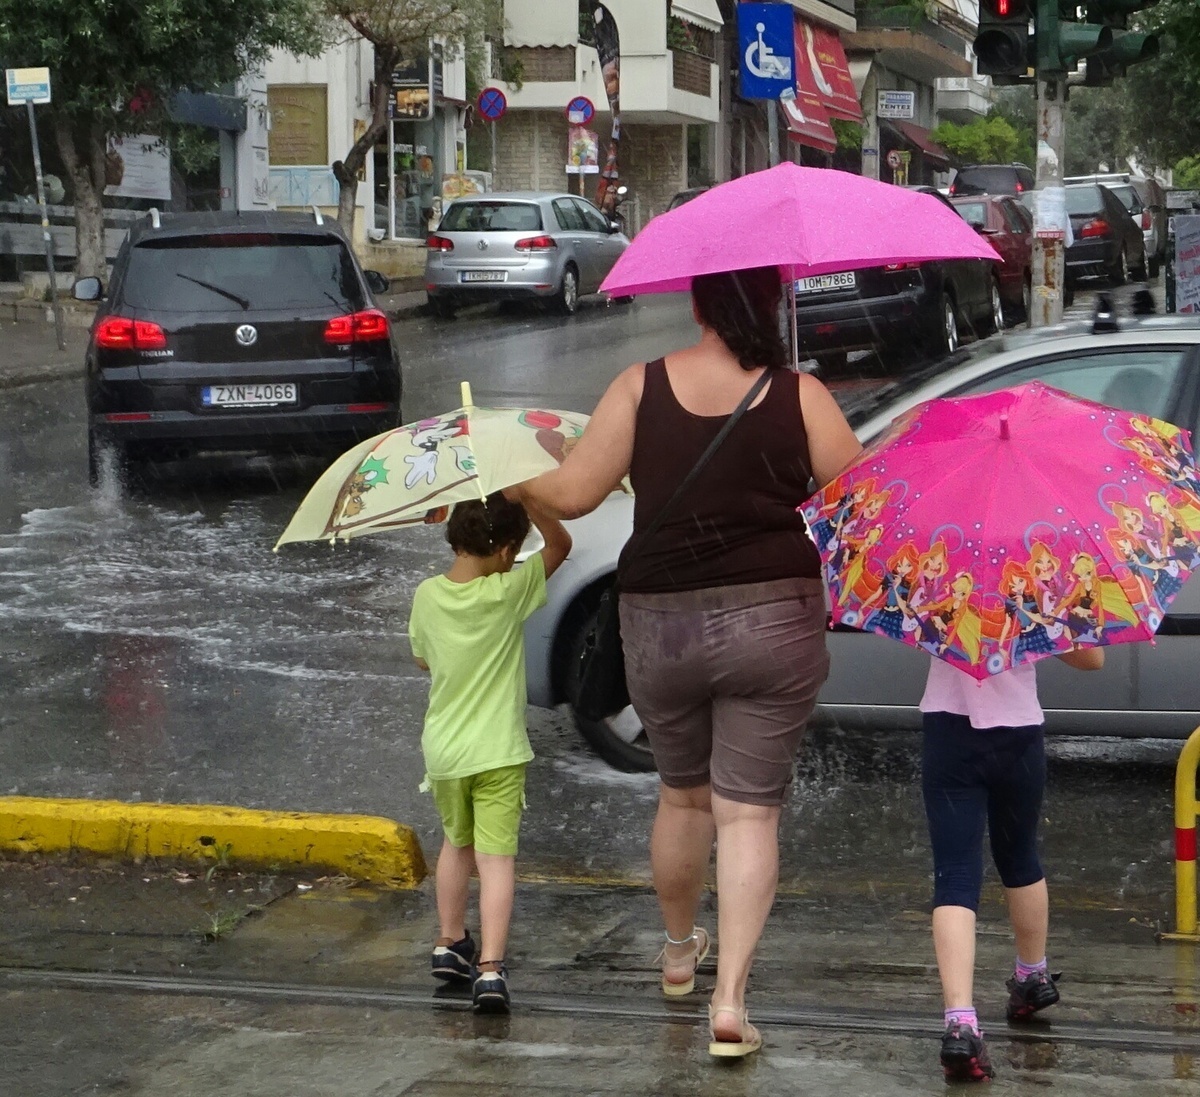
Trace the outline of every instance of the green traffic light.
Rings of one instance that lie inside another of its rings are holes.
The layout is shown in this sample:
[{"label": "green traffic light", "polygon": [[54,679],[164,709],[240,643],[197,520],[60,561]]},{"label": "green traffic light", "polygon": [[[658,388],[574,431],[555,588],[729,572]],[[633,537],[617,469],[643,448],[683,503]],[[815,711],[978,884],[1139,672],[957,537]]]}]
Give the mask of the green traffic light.
[{"label": "green traffic light", "polygon": [[1106,59],[1110,58],[1118,64],[1125,65],[1136,63],[1158,56],[1159,52],[1159,41],[1157,35],[1130,32],[1117,34],[1105,54]]}]

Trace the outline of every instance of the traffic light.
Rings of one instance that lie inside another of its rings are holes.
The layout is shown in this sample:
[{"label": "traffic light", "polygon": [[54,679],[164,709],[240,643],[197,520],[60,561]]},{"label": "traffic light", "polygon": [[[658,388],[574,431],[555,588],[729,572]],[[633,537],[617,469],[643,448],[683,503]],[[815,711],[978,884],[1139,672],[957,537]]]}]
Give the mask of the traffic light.
[{"label": "traffic light", "polygon": [[1032,12],[1029,0],[980,0],[978,32],[973,43],[979,74],[997,77],[1024,77],[1032,63],[1029,34]]},{"label": "traffic light", "polygon": [[[1109,26],[1101,23],[1075,21],[1074,16],[1079,8],[1074,4],[1061,4],[1059,0],[1036,0],[1037,6],[1035,18],[1035,61],[1039,80],[1058,76],[1065,77],[1080,61],[1108,50],[1113,44],[1113,31]],[[1131,4],[1143,5],[1147,0],[1100,0],[1100,4],[1113,4],[1127,8]],[[1093,0],[1088,10],[1101,6]]]},{"label": "traffic light", "polygon": [[1103,52],[1087,58],[1085,84],[1089,86],[1108,86],[1116,78],[1124,76],[1128,66],[1157,56],[1159,52],[1158,36],[1152,33],[1129,32],[1128,19],[1130,14],[1153,6],[1158,0],[1090,0],[1086,6],[1088,22],[1107,26],[1113,34],[1112,44]]}]

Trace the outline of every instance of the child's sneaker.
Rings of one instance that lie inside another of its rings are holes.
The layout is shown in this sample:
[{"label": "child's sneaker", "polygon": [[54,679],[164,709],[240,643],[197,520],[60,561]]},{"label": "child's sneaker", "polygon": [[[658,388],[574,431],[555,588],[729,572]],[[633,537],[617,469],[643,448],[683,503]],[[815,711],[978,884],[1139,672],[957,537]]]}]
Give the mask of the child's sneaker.
[{"label": "child's sneaker", "polygon": [[473,1009],[479,1013],[508,1013],[510,1009],[510,997],[507,982],[507,970],[502,962],[493,962],[495,970],[479,971],[474,981],[473,994]]},{"label": "child's sneaker", "polygon": [[1028,1020],[1036,1013],[1060,1001],[1060,994],[1055,984],[1056,980],[1048,971],[1035,971],[1024,980],[1018,981],[1015,974],[1007,980],[1006,985],[1010,992],[1010,997],[1006,1011],[1007,1021],[1016,1022]]},{"label": "child's sneaker", "polygon": [[439,944],[434,948],[431,959],[431,973],[434,978],[449,982],[470,982],[474,975],[474,964],[478,954],[475,942],[467,929],[465,937],[448,945]]},{"label": "child's sneaker", "polygon": [[994,1078],[994,1073],[983,1037],[966,1024],[955,1022],[948,1025],[942,1039],[940,1057],[946,1082],[983,1082]]}]

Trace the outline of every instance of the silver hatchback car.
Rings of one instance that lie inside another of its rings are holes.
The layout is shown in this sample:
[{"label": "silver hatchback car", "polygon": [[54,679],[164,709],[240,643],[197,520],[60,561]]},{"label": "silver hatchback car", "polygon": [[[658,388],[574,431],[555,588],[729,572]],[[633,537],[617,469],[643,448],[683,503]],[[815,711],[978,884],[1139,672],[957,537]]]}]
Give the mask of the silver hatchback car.
[{"label": "silver hatchback car", "polygon": [[[929,398],[980,393],[1036,379],[1087,398],[1166,419],[1196,433],[1200,428],[1200,323],[1194,318],[1163,318],[1011,333],[974,344],[972,348],[887,387],[865,395],[848,390],[845,410],[860,439],[867,442],[886,429],[894,417]],[[1103,674],[1091,676],[1073,674],[1051,659],[1043,669],[1041,694],[1049,733],[1185,739],[1200,721],[1200,579],[1181,590],[1153,644],[1127,644],[1111,647]],[[526,626],[528,694],[531,704],[547,707],[570,702],[577,677],[580,655],[603,589],[613,582],[618,554],[632,528],[633,497],[615,493],[596,512],[569,524],[574,540],[573,552],[549,583],[547,606],[530,618]],[[820,694],[816,722],[890,731],[920,727],[919,706],[929,655],[893,641],[839,626],[829,637],[832,670]],[[654,763],[639,718],[630,707],[610,719],[591,722],[574,713],[578,729],[600,756],[620,770],[652,769]]]},{"label": "silver hatchback car", "polygon": [[462,305],[502,300],[540,299],[568,315],[575,312],[580,295],[594,293],[630,242],[617,224],[586,199],[565,193],[512,192],[484,194],[457,199],[447,208],[436,231],[427,237],[426,290],[433,313],[449,320]]}]

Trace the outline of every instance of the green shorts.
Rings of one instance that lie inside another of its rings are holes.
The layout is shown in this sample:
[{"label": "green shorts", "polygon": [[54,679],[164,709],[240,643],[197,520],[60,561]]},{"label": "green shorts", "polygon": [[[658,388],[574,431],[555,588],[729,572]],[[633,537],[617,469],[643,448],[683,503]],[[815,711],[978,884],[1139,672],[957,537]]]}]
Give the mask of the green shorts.
[{"label": "green shorts", "polygon": [[457,848],[473,846],[478,853],[515,857],[518,850],[518,833],[523,810],[526,764],[495,769],[456,779],[430,781],[431,791],[442,821],[447,840]]}]

